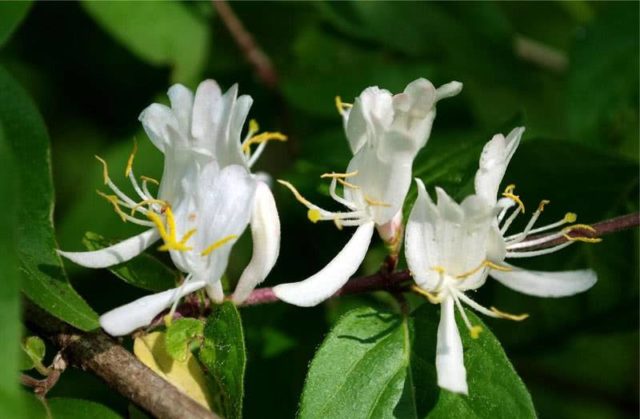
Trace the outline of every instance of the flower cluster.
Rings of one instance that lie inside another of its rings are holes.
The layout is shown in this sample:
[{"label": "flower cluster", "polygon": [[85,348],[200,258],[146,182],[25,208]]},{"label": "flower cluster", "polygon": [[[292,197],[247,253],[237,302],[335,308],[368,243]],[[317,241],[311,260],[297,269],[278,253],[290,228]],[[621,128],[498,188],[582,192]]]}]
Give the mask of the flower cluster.
[{"label": "flower cluster", "polygon": [[[422,180],[416,179],[418,195],[404,230],[401,210],[411,184],[413,160],[429,139],[438,101],[459,94],[463,84],[453,81],[436,89],[427,79],[417,79],[396,95],[377,87],[366,88],[351,105],[335,99],[353,157],[344,172],[321,175],[330,180],[329,195],[347,210],[335,211],[324,209],[303,197],[291,183],[280,180],[307,209],[310,221],[331,220],[338,228],[357,227],[347,244],[322,270],[299,282],[278,285],[272,289],[279,299],[298,306],[314,306],[334,295],[360,267],[376,230],[395,257],[404,239],[406,260],[416,284],[411,289],[441,307],[437,339],[436,364],[439,386],[464,395],[468,392],[461,339],[455,316],[456,308],[471,337],[477,338],[482,329],[470,321],[462,305],[488,316],[519,321],[527,317],[484,307],[467,295],[482,286],[489,276],[513,290],[539,297],[565,297],[584,291],[596,284],[594,271],[541,272],[522,269],[505,262],[509,259],[532,257],[557,251],[577,241],[595,242],[600,239],[578,238],[569,234],[573,229],[593,230],[589,225],[575,224],[576,215],[568,212],[561,220],[542,226],[536,226],[548,201],[541,201],[521,232],[509,232],[515,219],[525,212],[525,205],[510,184],[500,194],[500,184],[525,129],[516,128],[506,136],[496,134],[483,149],[475,179],[475,192],[458,204],[443,189],[435,187],[437,202],[433,202]],[[223,94],[214,80],[201,83],[195,94],[179,84],[169,88],[170,107],[153,103],[139,117],[151,141],[164,155],[164,172],[156,196],[149,190],[150,177],[136,178],[133,171],[134,149],[125,172],[137,196],[133,198],[122,192],[111,179],[104,160],[104,181],[113,193],[103,194],[123,220],[149,228],[142,233],[105,249],[88,252],[63,252],[59,254],[85,267],[102,268],[128,261],[161,239],[160,251],[168,251],[175,265],[187,275],[179,287],[139,299],[100,316],[101,327],[113,335],[124,335],[149,324],[161,311],[176,305],[182,296],[203,288],[214,303],[225,299],[220,279],[226,269],[232,245],[250,224],[253,243],[253,256],[238,281],[231,299],[239,305],[266,278],[277,260],[280,244],[280,223],[275,202],[264,175],[251,173],[251,168],[270,140],[287,140],[278,132],[261,132],[253,119],[244,137],[241,132],[252,102],[249,96],[237,96],[236,85]],[[567,239],[554,247],[558,237]]]}]

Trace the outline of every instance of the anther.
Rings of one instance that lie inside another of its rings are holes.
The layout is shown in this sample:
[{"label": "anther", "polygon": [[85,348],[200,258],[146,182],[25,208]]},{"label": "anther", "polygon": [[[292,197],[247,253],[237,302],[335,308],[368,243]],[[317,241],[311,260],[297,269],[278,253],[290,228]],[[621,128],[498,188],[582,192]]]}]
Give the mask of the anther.
[{"label": "anther", "polygon": [[502,196],[512,199],[513,201],[517,203],[520,209],[523,214],[525,213],[525,207],[519,196],[514,194],[515,186],[515,184],[511,184],[506,187],[504,193],[503,191]]},{"label": "anther", "polygon": [[354,105],[347,103],[343,102],[340,96],[336,96],[335,99],[335,105],[339,113],[341,114],[343,113],[345,109],[349,109]]},{"label": "anther", "polygon": [[483,329],[481,326],[477,325],[473,326],[468,330],[472,339],[478,339],[480,334],[483,330]]},{"label": "anther", "polygon": [[108,167],[107,162],[103,159],[96,155],[94,156],[103,166],[103,177],[105,186],[107,183],[108,185],[109,180]]},{"label": "anther", "polygon": [[516,314],[512,314],[501,311],[496,308],[492,306],[490,309],[491,311],[501,318],[516,321],[522,321],[528,318],[529,314],[526,313],[517,315]]},{"label": "anther", "polygon": [[237,235],[229,235],[220,240],[217,241],[211,245],[201,252],[201,256],[205,256],[209,254],[215,250],[219,248],[230,241],[238,237]]},{"label": "anther", "polygon": [[134,137],[133,143],[134,141],[133,149],[128,159],[127,165],[125,171],[125,176],[129,176],[131,172],[133,164],[134,159],[137,152],[137,142],[135,138]]},{"label": "anther", "polygon": [[567,240],[572,241],[579,241],[589,243],[597,243],[603,240],[600,238],[594,237],[572,236],[568,234],[576,230],[585,230],[591,233],[597,233],[596,229],[589,225],[585,224],[575,224],[567,227],[562,230],[563,235]]},{"label": "anther", "polygon": [[425,290],[416,285],[412,285],[410,288],[412,291],[422,296],[427,298],[430,303],[434,304],[438,304],[442,301],[441,297],[437,294],[432,293]]}]

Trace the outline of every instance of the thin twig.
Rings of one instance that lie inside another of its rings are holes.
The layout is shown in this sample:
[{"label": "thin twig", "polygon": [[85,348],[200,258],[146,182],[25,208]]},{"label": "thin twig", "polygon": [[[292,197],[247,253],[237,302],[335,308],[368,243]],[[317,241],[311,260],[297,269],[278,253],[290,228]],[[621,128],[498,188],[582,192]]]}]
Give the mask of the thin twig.
[{"label": "thin twig", "polygon": [[54,358],[52,364],[48,369],[46,377],[42,379],[37,379],[25,374],[21,374],[20,380],[23,385],[33,388],[35,394],[40,398],[44,398],[49,391],[56,385],[67,366],[67,362],[60,351]]},{"label": "thin twig", "polygon": [[156,417],[171,419],[194,418],[215,419],[217,416],[180,391],[175,387],[156,374],[111,338],[99,331],[90,333],[81,332],[58,320],[31,303],[25,303],[25,316],[31,328],[45,336],[61,349],[72,364],[83,369],[89,370],[101,378],[121,394]]},{"label": "thin twig", "polygon": [[248,61],[254,68],[257,75],[268,88],[275,89],[278,84],[278,77],[274,67],[270,59],[259,46],[251,34],[245,27],[225,0],[212,0],[212,2],[222,20],[233,38],[240,48]]}]

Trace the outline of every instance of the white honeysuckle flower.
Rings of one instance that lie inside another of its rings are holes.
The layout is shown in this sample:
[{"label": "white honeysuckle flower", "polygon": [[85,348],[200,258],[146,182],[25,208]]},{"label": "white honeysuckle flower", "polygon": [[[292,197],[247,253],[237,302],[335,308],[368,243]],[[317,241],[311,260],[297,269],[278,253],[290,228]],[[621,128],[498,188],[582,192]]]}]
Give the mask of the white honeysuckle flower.
[{"label": "white honeysuckle flower", "polygon": [[[393,249],[399,247],[402,236],[402,207],[411,182],[412,164],[417,153],[427,143],[436,113],[436,103],[441,99],[457,95],[461,90],[463,84],[453,81],[436,89],[427,79],[419,79],[410,83],[403,92],[395,95],[386,90],[375,87],[366,88],[356,99],[353,105],[344,103],[336,97],[336,105],[343,118],[345,131],[353,156],[345,173],[328,173],[321,176],[331,180],[330,195],[335,201],[346,207],[348,211],[328,211],[308,201],[288,182],[278,181],[291,190],[297,199],[308,208],[308,216],[311,221],[332,220],[338,228],[349,226],[358,227],[352,238],[338,255],[321,271],[301,282],[284,284],[274,287],[274,292],[279,299],[300,306],[313,306],[327,299],[345,284],[362,263],[376,227],[384,241]],[[343,188],[343,197],[337,193],[338,182]]]},{"label": "white honeysuckle flower", "polygon": [[[506,137],[497,134],[484,148],[475,180],[476,194],[469,196],[459,205],[441,189],[436,187],[437,205],[432,201],[421,180],[417,179],[418,197],[411,212],[406,229],[405,252],[407,263],[417,285],[414,290],[428,298],[431,303],[441,303],[441,315],[438,333],[436,364],[439,386],[456,393],[468,394],[461,339],[455,321],[455,306],[473,338],[477,338],[482,329],[477,325],[472,325],[463,308],[463,304],[487,316],[519,321],[526,319],[527,314],[517,315],[505,313],[493,307],[486,308],[472,300],[466,293],[481,287],[489,275],[506,286],[522,293],[542,297],[560,297],[569,296],[585,291],[594,285],[597,279],[593,270],[580,270],[560,272],[546,272],[526,270],[504,263],[505,259],[536,256],[557,251],[576,241],[596,242],[601,239],[580,238],[569,236],[570,231],[577,229],[594,231],[589,225],[572,225],[540,238],[531,235],[560,227],[575,220],[575,214],[569,213],[560,221],[538,228],[533,228],[548,201],[542,201],[523,231],[516,234],[507,235],[507,231],[517,215],[525,210],[518,196],[513,194],[514,185],[509,186],[498,201],[498,188],[510,159],[517,147],[524,129],[518,127]],[[560,237],[568,238],[568,242],[541,250],[526,250],[545,244]],[[507,218],[507,213],[513,209],[513,213]]]},{"label": "white honeysuckle flower", "polygon": [[[268,132],[257,134],[259,128],[255,121],[250,121],[247,135],[241,140],[241,131],[253,99],[245,95],[238,97],[236,84],[223,94],[215,81],[207,80],[200,84],[195,94],[181,84],[174,85],[168,91],[171,107],[153,103],[141,113],[140,120],[150,139],[165,156],[163,174],[156,197],[151,193],[148,183],[156,181],[146,177],[139,183],[133,172],[134,149],[125,172],[138,196],[133,199],[119,189],[109,176],[107,165],[103,159],[105,184],[113,191],[112,195],[99,193],[110,201],[123,220],[148,227],[147,231],[107,248],[88,252],[58,252],[79,265],[94,268],[102,268],[129,261],[161,238],[164,243],[158,250],[168,251],[175,265],[187,275],[183,284],[177,288],[145,297],[102,315],[100,321],[103,328],[112,335],[123,335],[147,324],[162,311],[173,305],[172,311],[183,295],[204,288],[213,302],[221,302],[224,296],[220,279],[226,269],[232,245],[250,223],[253,242],[253,257],[241,276],[232,300],[240,304],[258,284],[263,281],[275,264],[280,248],[280,223],[274,199],[264,174],[252,175],[250,170],[269,140],[286,141],[284,134]],[[252,154],[251,145],[259,145]]]}]

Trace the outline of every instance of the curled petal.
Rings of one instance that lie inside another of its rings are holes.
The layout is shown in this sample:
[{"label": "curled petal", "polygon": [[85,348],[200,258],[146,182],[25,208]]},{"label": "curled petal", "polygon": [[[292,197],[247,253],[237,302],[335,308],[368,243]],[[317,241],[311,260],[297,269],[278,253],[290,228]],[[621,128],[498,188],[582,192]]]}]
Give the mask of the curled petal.
[{"label": "curled petal", "polygon": [[346,245],[328,265],[316,274],[300,282],[283,284],[274,287],[273,291],[279,299],[294,305],[306,307],[314,306],[327,299],[340,289],[356,271],[364,259],[374,231],[374,222],[369,222],[360,226]]},{"label": "curled petal", "polygon": [[205,281],[192,281],[178,288],[168,290],[152,295],[146,296],[127,304],[114,309],[100,316],[100,325],[107,333],[113,336],[120,336],[128,334],[139,328],[148,325],[161,312],[169,307],[178,298],[195,291],[205,286]]},{"label": "curled petal", "polygon": [[264,280],[275,264],[279,254],[280,244],[280,222],[274,198],[268,186],[264,183],[258,182],[251,223],[253,250],[252,258],[239,280],[232,298],[235,304],[242,303],[256,286]]},{"label": "curled petal", "polygon": [[587,290],[593,286],[597,280],[595,272],[591,270],[579,270],[559,272],[550,272],[527,270],[509,265],[505,265],[513,270],[505,271],[491,270],[490,275],[502,284],[516,291],[526,294],[539,297],[561,297],[570,296]]},{"label": "curled petal", "polygon": [[441,315],[437,333],[436,364],[438,385],[447,390],[457,393],[468,394],[468,388],[466,378],[466,370],[464,364],[463,348],[457,325],[455,320],[454,305],[453,297],[448,297],[441,303]]},{"label": "curled petal", "polygon": [[95,251],[79,252],[68,252],[57,250],[59,254],[79,265],[91,268],[104,268],[128,261],[141,253],[160,238],[157,230],[153,228],[130,238],[112,246]]}]

